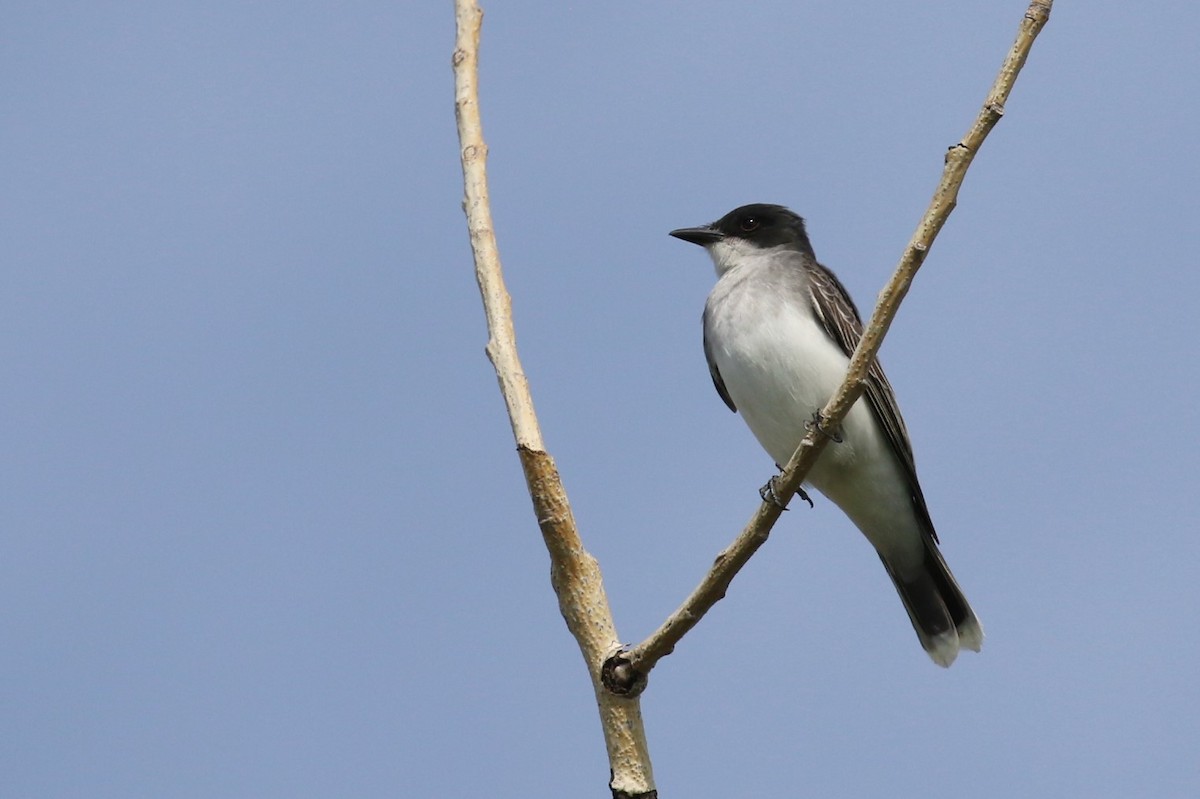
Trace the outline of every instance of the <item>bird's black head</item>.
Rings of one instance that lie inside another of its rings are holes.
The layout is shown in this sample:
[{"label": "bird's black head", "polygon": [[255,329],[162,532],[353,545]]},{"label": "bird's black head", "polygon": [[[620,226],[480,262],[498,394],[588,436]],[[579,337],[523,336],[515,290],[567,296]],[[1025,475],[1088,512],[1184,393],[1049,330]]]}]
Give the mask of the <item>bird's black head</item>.
[{"label": "bird's black head", "polygon": [[807,236],[803,218],[783,206],[771,204],[751,204],[737,208],[709,225],[693,228],[685,228],[671,231],[670,235],[692,243],[708,246],[727,239],[738,239],[762,249],[784,246],[812,255],[812,248]]}]

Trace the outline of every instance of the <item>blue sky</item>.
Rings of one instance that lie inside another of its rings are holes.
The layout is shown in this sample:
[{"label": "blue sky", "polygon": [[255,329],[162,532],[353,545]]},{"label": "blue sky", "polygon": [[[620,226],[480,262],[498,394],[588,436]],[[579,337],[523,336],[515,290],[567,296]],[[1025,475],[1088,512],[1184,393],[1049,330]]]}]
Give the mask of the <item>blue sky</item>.
[{"label": "blue sky", "polygon": [[[132,3],[28,4],[11,9],[0,37],[3,289],[0,293],[0,608],[0,794],[15,798],[606,795],[607,763],[584,667],[561,621],[491,367],[464,228],[452,102],[450,3]],[[1133,13],[1126,3],[1060,3],[883,348],[946,555],[988,630],[985,648],[944,672],[927,661],[870,547],[828,501],[790,513],[712,613],[653,674],[643,705],[661,795],[1192,797],[1199,793],[1198,568],[1197,252],[1197,7],[1182,3]],[[639,641],[673,609],[752,512],[772,463],[712,390],[700,346],[699,313],[714,276],[704,253],[665,234],[749,202],[782,202],[806,217],[817,253],[867,309],[895,264],[938,178],[943,153],[970,125],[1026,7],[1011,3],[487,3],[481,74],[495,213],[521,350],[550,451],[558,460],[585,540],[602,565],[621,636]]]}]

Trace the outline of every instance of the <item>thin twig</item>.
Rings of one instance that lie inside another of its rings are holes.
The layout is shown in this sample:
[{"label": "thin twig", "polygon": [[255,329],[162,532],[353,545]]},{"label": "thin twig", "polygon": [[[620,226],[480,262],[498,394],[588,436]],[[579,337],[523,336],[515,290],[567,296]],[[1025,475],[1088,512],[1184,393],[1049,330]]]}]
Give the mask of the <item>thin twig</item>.
[{"label": "thin twig", "polygon": [[494,367],[508,412],[536,516],[551,559],[551,582],[567,627],[578,643],[589,670],[599,710],[611,768],[610,788],[615,799],[652,799],[656,794],[638,698],[618,695],[605,689],[601,672],[606,658],[620,646],[597,561],[583,548],[563,485],[550,455],[545,451],[529,388],[517,352],[509,295],[504,283],[489,204],[486,170],[487,147],[483,139],[478,97],[478,49],[483,12],[474,0],[456,0],[457,43],[452,59],[455,78],[455,104],[465,189],[464,208],[489,334],[486,351]]},{"label": "thin twig", "polygon": [[[964,138],[947,153],[942,178],[892,277],[879,296],[875,310],[852,357],[844,381],[822,411],[823,428],[836,430],[863,392],[869,365],[873,362],[902,301],[936,237],[956,205],[958,191],[972,160],[990,131],[1000,119],[1011,90],[1035,40],[1049,18],[1053,0],[1034,0],[1026,11],[1017,36],[976,119]],[[644,677],[656,665],[725,593],[734,576],[765,541],[781,512],[780,508],[765,500],[733,543],[720,553],[700,584],[670,617],[642,643],[615,657]],[[776,492],[783,501],[791,500],[829,440],[814,429],[803,440],[776,482]]]}]

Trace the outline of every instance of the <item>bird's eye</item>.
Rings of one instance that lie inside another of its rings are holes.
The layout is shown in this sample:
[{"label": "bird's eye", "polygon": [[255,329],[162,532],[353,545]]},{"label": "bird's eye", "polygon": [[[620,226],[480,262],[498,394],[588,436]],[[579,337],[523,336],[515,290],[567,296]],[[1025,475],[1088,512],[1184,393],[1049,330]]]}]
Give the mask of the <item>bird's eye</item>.
[{"label": "bird's eye", "polygon": [[740,230],[744,232],[751,232],[757,229],[761,225],[758,219],[754,217],[744,217],[739,223]]}]

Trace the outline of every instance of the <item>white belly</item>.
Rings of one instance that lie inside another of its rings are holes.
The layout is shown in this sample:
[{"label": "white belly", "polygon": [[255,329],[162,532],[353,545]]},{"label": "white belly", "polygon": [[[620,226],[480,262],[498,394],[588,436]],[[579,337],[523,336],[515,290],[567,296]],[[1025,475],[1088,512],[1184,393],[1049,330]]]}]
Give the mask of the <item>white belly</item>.
[{"label": "white belly", "polygon": [[[720,305],[710,316],[708,335],[711,353],[732,401],[761,445],[780,466],[786,464],[807,432],[806,424],[825,404],[843,380],[849,361],[807,309],[784,303],[776,297],[744,296],[736,292],[713,293]],[[858,399],[841,427],[842,443],[829,443],[806,480],[841,508],[881,551],[911,550],[915,557],[919,540],[906,479],[865,397]]]}]

